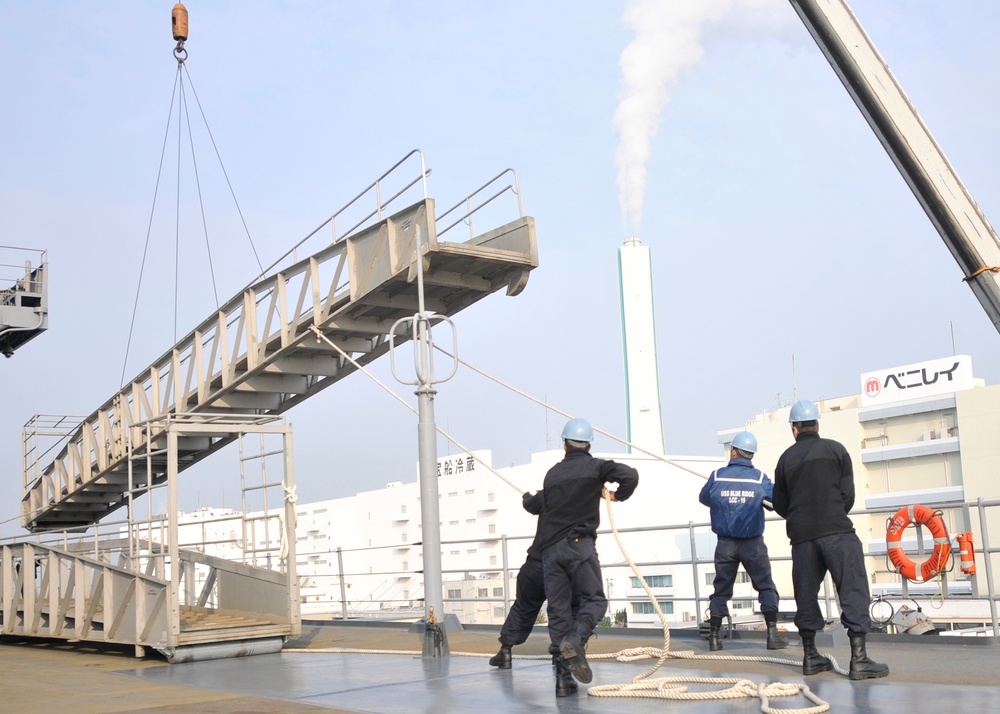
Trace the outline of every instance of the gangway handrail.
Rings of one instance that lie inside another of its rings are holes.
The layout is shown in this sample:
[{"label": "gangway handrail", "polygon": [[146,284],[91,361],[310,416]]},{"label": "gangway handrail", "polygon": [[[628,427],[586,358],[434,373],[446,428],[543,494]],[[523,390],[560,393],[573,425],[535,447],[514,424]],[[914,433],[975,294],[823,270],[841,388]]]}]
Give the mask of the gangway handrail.
[{"label": "gangway handrail", "polygon": [[[337,242],[344,239],[373,217],[377,216],[377,220],[381,220],[383,211],[394,201],[415,185],[419,181],[423,180],[423,199],[428,197],[426,178],[431,172],[426,168],[424,155],[420,149],[413,149],[377,178],[364,189],[294,245],[260,273],[247,287],[260,280],[290,255],[294,256],[298,248],[329,224],[333,225],[334,234],[332,242]],[[414,154],[420,155],[421,173],[382,204],[380,190],[381,182]],[[373,189],[376,189],[376,208],[348,230],[341,236],[336,236],[335,219]]]},{"label": "gangway handrail", "polygon": [[[446,216],[462,206],[466,205],[466,214],[446,227],[438,231],[439,236],[444,234],[458,224],[470,218],[475,213],[509,190],[517,196],[519,216],[524,217],[517,172],[513,168],[508,167],[464,198],[453,206],[437,216],[438,224]],[[470,208],[472,198],[476,196],[497,181],[507,173],[511,173],[515,179],[513,185],[509,184],[498,191],[474,208]],[[473,237],[474,230],[470,219],[469,223],[470,237]]]},{"label": "gangway handrail", "polygon": [[[436,241],[434,199],[427,198],[399,210],[346,240],[326,244],[321,250],[265,277],[233,296],[129,381],[81,423],[22,499],[22,524],[30,530],[44,530],[55,524],[76,529],[126,504],[132,476],[123,465],[134,449],[156,459],[156,468],[146,468],[143,478],[158,483],[164,476],[160,426],[142,426],[165,415],[251,412],[275,416],[354,371],[354,364],[330,350],[314,347],[309,340],[310,327],[329,332],[352,352],[373,360],[389,349],[386,327],[402,314],[411,314],[413,297],[407,272],[417,230],[430,237],[426,248],[434,269],[449,276],[435,290],[433,310],[450,315],[507,285],[509,295],[517,294],[537,262],[533,219],[523,216],[502,226],[505,251],[479,246],[474,239],[461,249]],[[233,436],[185,438],[192,448],[186,452],[183,469],[226,445]],[[106,509],[94,508],[77,496],[99,479]],[[457,268],[469,275],[467,280],[449,272]]]}]

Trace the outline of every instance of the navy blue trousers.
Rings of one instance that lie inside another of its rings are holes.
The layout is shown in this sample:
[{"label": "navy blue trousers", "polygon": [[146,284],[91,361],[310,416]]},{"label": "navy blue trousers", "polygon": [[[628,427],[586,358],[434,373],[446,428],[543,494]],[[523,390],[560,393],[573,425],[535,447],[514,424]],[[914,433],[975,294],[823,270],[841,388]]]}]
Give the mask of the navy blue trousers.
[{"label": "navy blue trousers", "polygon": [[[604,617],[607,609],[607,600],[603,591],[600,568],[593,537],[570,537],[559,541],[543,550],[544,587],[548,598],[548,628],[551,642],[548,652],[558,655],[560,642],[580,625],[590,629],[585,635],[589,636],[598,622]],[[579,608],[574,617],[572,603],[576,596],[579,600]]]},{"label": "navy blue trousers", "polygon": [[542,560],[529,557],[519,570],[516,580],[516,592],[515,599],[501,629],[499,639],[502,645],[519,645],[526,641],[535,623],[545,599],[545,595]]},{"label": "navy blue trousers", "polygon": [[777,591],[772,579],[769,556],[763,537],[743,539],[719,538],[715,553],[716,574],[714,581],[714,592],[710,599],[710,615],[714,617],[725,617],[729,615],[728,603],[732,596],[738,567],[742,564],[751,580],[752,585],[757,592],[762,613],[777,613],[779,600]]},{"label": "navy blue trousers", "polygon": [[794,622],[799,630],[819,631],[824,628],[825,621],[819,604],[818,595],[827,571],[835,585],[841,612],[841,622],[851,634],[864,634],[870,630],[871,622],[869,613],[870,592],[862,545],[856,534],[852,532],[827,536],[792,546],[792,576],[797,610]]},{"label": "navy blue trousers", "polygon": [[[542,560],[529,556],[517,574],[515,600],[501,628],[499,640],[504,645],[519,645],[526,641],[532,630],[545,599],[544,578]],[[579,608],[579,597],[573,597],[571,605],[574,618]]]}]

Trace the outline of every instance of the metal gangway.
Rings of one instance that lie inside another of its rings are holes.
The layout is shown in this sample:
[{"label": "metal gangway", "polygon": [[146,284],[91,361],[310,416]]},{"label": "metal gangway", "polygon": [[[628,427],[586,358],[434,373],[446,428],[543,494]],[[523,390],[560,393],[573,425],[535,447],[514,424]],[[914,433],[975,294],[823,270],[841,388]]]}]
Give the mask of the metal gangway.
[{"label": "metal gangway", "polygon": [[[180,620],[204,608],[207,599],[219,600],[220,574],[229,574],[228,597],[242,606],[225,608],[242,616],[261,608],[232,593],[260,590],[260,582],[272,582],[271,616],[255,626],[264,634],[294,634],[298,626],[298,586],[294,573],[294,510],[286,497],[281,537],[292,546],[281,558],[281,576],[255,564],[234,566],[176,546],[177,475],[298,404],[349,375],[412,336],[393,332],[393,324],[418,312],[417,268],[421,268],[425,310],[448,317],[499,290],[518,295],[538,262],[534,219],[523,214],[516,173],[508,168],[437,218],[434,200],[427,196],[423,156],[413,151],[310,235],[331,228],[332,242],[314,254],[291,263],[258,280],[225,303],[74,428],[66,428],[54,446],[43,448],[34,432],[46,429],[45,419],[26,428],[21,524],[34,534],[83,532],[124,507],[128,543],[113,557],[68,540],[56,544],[3,546],[0,633],[106,641],[113,630],[115,638],[173,653],[187,643],[204,644],[232,637],[205,624],[195,640]],[[170,492],[169,529],[157,547],[133,525],[134,499],[164,486]],[[517,197],[517,218],[476,235],[472,217],[508,192]],[[391,198],[383,199],[385,177],[414,154],[419,155],[420,175]],[[374,193],[376,208],[341,235],[336,221],[346,208]],[[387,208],[414,186],[423,186],[423,198],[390,214]],[[182,581],[192,564],[210,573],[197,588]],[[96,627],[87,613],[99,603],[115,625]],[[446,241],[441,236],[456,227],[469,229],[467,240]],[[291,474],[268,485],[294,491]],[[81,573],[89,573],[86,587],[73,587]],[[109,599],[105,585],[116,582],[115,595]],[[254,582],[233,586],[236,575]],[[293,609],[282,610],[283,598]]]}]

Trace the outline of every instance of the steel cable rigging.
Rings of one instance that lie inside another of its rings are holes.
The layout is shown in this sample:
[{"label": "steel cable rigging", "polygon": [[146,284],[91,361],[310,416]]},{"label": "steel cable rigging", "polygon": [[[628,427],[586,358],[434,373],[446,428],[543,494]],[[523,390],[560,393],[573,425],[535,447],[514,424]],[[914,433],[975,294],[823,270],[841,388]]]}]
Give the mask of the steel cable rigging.
[{"label": "steel cable rigging", "polygon": [[208,227],[189,109],[189,103],[186,88],[189,88],[237,212],[259,270],[263,273],[263,266],[254,243],[199,97],[186,66],[188,54],[185,46],[188,30],[186,9],[178,2],[172,13],[173,36],[177,43],[173,50],[177,68],[171,96],[149,216],[124,357],[120,385],[125,385],[128,360],[134,334],[143,279],[150,248],[153,224],[174,113],[175,104],[177,108],[177,141],[174,231],[173,338],[176,344],[178,333],[178,305],[181,269],[180,264],[180,233],[183,141],[186,128],[191,165],[199,207],[201,223],[216,309],[220,306]]}]

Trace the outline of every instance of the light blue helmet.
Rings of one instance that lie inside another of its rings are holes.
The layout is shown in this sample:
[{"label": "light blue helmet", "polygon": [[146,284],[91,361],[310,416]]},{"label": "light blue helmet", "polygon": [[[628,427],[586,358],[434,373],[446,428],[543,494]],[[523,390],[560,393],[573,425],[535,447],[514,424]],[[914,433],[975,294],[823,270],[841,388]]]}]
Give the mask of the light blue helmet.
[{"label": "light blue helmet", "polygon": [[813,421],[820,419],[819,411],[814,403],[808,400],[799,400],[791,407],[789,415],[789,423],[795,423]]},{"label": "light blue helmet", "polygon": [[593,429],[589,422],[582,418],[574,418],[567,422],[562,432],[562,439],[589,443],[593,441]]},{"label": "light blue helmet", "polygon": [[731,446],[736,449],[752,454],[756,453],[757,449],[757,441],[754,435],[747,431],[739,433],[733,438]]}]

